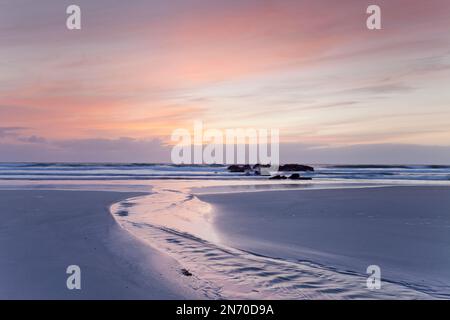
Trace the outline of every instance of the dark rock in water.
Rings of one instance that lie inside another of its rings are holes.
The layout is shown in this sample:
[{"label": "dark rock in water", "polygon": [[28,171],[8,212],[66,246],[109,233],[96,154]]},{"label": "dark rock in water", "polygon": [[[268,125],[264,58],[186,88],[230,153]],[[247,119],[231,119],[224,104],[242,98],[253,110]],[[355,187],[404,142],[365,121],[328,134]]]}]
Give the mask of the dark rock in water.
[{"label": "dark rock in water", "polygon": [[272,177],[268,178],[271,180],[284,180],[288,178],[285,176],[277,175]]},{"label": "dark rock in water", "polygon": [[259,164],[255,164],[253,167],[253,169],[265,168],[269,168],[272,166],[269,164],[263,164],[265,165]]},{"label": "dark rock in water", "polygon": [[125,217],[129,215],[127,210],[121,210],[116,213],[118,216]]},{"label": "dark rock in water", "polygon": [[292,174],[289,178],[289,179],[294,180],[312,180],[312,178],[310,177],[303,177],[296,173],[294,174]]},{"label": "dark rock in water", "polygon": [[236,165],[232,165],[228,167],[227,170],[231,172],[243,172],[241,166]]},{"label": "dark rock in water", "polygon": [[229,172],[237,172],[242,173],[252,169],[250,165],[232,165],[227,168]]},{"label": "dark rock in water", "polygon": [[129,208],[134,206],[134,204],[129,202],[121,202],[120,205],[125,208]]},{"label": "dark rock in water", "polygon": [[[269,168],[272,166],[269,164],[256,164],[252,166],[250,165],[231,165],[227,167],[228,171],[233,172],[238,172],[242,173],[254,170],[258,170],[262,168]],[[297,164],[286,164],[284,165],[280,165],[278,169],[280,171],[294,172],[303,171],[314,171],[314,168],[310,166],[303,165]]]},{"label": "dark rock in water", "polygon": [[286,165],[282,165],[279,167],[279,171],[310,171],[310,172],[314,171],[314,168],[310,166],[295,164],[284,164]]},{"label": "dark rock in water", "polygon": [[182,269],[181,272],[184,276],[189,276],[187,277],[193,276],[192,272],[191,274],[187,269]]}]

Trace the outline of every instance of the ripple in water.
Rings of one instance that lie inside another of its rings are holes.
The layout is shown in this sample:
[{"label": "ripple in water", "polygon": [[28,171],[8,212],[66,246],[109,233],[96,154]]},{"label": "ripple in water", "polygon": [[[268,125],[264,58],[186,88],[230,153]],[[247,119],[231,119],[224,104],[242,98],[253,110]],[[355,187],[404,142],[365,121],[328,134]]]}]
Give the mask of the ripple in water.
[{"label": "ripple in water", "polygon": [[336,270],[305,261],[294,262],[264,256],[221,245],[211,225],[212,214],[209,205],[189,193],[177,190],[168,190],[155,188],[153,194],[124,201],[111,206],[111,211],[122,227],[153,246],[175,258],[194,279],[193,286],[204,294],[206,298],[219,299],[428,299],[432,297],[407,285],[383,281],[382,289],[373,291],[366,288],[366,275]]}]

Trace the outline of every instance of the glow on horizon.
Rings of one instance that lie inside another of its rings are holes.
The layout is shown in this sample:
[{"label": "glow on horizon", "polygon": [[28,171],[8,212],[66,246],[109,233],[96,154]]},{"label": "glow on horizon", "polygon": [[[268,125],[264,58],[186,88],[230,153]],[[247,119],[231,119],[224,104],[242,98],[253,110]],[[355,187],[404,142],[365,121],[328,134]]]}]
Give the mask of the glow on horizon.
[{"label": "glow on horizon", "polygon": [[370,2],[356,0],[336,1],[182,1],[135,1],[134,5],[116,2],[110,6],[108,1],[77,1],[83,10],[83,30],[75,32],[64,29],[66,2],[46,0],[22,6],[15,1],[6,1],[0,14],[1,71],[0,76],[0,143],[17,144],[35,142],[87,139],[116,139],[121,137],[168,140],[175,128],[190,128],[195,119],[202,119],[207,125],[218,129],[242,127],[280,128],[283,142],[326,146],[393,143],[450,146],[450,2],[444,0],[418,1],[376,1],[383,9],[383,31],[368,31],[365,26],[365,10]]}]

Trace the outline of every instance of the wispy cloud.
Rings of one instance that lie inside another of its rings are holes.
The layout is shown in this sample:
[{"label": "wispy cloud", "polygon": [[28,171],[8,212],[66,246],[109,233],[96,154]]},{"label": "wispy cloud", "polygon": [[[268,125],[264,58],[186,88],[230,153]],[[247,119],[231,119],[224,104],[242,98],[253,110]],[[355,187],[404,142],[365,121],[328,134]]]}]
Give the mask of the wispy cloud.
[{"label": "wispy cloud", "polygon": [[[280,128],[284,141],[347,145],[358,143],[407,143],[450,145],[450,94],[447,87],[450,80],[449,2],[445,0],[421,1],[417,0],[377,1],[383,11],[383,30],[372,32],[365,27],[367,1],[297,0],[276,1],[242,0],[203,1],[199,0],[136,0],[131,3],[107,0],[78,0],[83,12],[83,29],[79,32],[70,32],[65,27],[65,8],[71,1],[43,0],[36,2],[5,0],[0,13],[0,127],[32,128],[26,131],[0,131],[0,136],[12,143],[38,145],[58,140],[71,141],[103,139],[117,140],[124,136],[139,140],[167,139],[173,129],[192,126],[192,120],[202,118],[209,126],[221,128],[241,126],[250,127]],[[423,117],[413,116],[424,112]]]}]

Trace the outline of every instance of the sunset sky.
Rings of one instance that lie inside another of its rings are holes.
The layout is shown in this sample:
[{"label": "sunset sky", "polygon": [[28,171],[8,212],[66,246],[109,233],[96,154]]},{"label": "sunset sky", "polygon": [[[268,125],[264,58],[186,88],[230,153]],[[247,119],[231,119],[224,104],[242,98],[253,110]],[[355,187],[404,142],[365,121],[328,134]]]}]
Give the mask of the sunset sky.
[{"label": "sunset sky", "polygon": [[[191,128],[194,120],[202,120],[208,128],[279,128],[287,160],[318,162],[415,162],[450,162],[450,1],[446,0],[333,0],[137,0],[127,1],[105,0],[0,0],[0,161],[167,161],[171,132],[178,128]],[[82,12],[82,30],[72,32],[66,28],[66,7],[71,4],[80,5]],[[377,3],[382,9],[382,30],[371,31],[366,28],[366,7]]]}]

